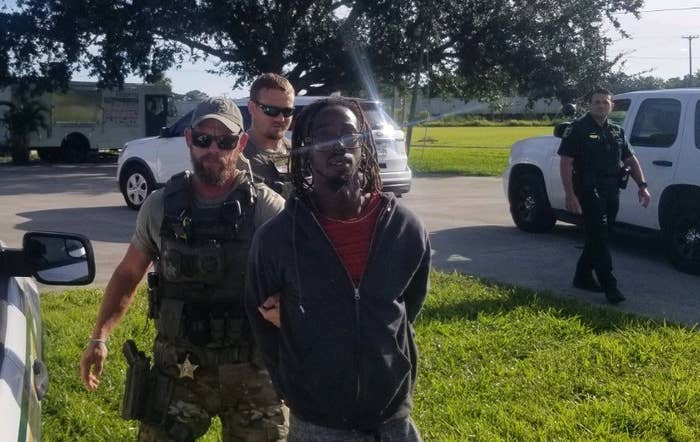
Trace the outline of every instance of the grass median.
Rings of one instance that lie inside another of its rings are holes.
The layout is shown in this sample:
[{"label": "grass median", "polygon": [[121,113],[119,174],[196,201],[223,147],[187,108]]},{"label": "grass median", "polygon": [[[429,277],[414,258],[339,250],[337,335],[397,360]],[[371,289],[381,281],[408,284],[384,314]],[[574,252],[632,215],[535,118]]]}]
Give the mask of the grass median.
[{"label": "grass median", "polygon": [[413,171],[418,174],[425,173],[435,173],[454,174],[472,176],[500,176],[507,165],[510,146],[516,141],[530,137],[552,134],[553,126],[536,126],[534,127],[415,127],[413,131],[409,163]]},{"label": "grass median", "polygon": [[[530,291],[486,282],[458,274],[433,272],[431,292],[416,327],[420,355],[419,376],[415,394],[414,418],[427,441],[504,440],[700,440],[700,378],[696,375],[700,359],[700,338],[695,330],[622,314],[610,308],[595,308]],[[125,339],[134,337],[140,349],[149,349],[154,333],[153,325],[145,319],[146,301],[143,288],[109,344],[111,352],[99,391],[89,394],[78,380],[78,361],[101,297],[100,290],[72,290],[42,297],[46,340],[45,352],[52,382],[43,409],[43,435],[45,441],[96,441],[135,440],[138,425],[118,418],[126,366],[120,348]],[[202,441],[220,441],[220,427],[217,423]]]}]

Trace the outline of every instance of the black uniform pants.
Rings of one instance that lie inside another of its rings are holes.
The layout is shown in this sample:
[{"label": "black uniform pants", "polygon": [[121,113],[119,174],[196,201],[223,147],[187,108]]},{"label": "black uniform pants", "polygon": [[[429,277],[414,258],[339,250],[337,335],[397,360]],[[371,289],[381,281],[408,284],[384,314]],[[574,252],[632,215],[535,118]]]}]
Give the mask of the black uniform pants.
[{"label": "black uniform pants", "polygon": [[600,186],[576,192],[582,209],[585,233],[585,241],[584,248],[577,265],[576,276],[585,278],[590,277],[594,270],[601,286],[607,291],[615,289],[617,285],[617,281],[612,272],[612,259],[608,242],[611,227],[614,223],[619,207],[619,189],[616,182],[605,186]]}]

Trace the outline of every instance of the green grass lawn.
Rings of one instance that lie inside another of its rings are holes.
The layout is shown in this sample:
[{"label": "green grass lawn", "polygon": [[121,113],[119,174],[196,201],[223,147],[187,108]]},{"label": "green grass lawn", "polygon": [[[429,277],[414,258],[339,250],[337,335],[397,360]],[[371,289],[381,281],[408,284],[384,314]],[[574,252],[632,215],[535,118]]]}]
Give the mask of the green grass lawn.
[{"label": "green grass lawn", "polygon": [[[482,282],[468,276],[433,272],[431,292],[416,327],[420,356],[419,379],[416,387],[414,417],[426,441],[507,440],[589,440],[644,441],[659,440],[700,441],[700,377],[696,376],[700,360],[700,338],[696,331],[681,326],[662,324],[619,313],[611,309],[597,309],[530,291]],[[43,435],[45,441],[111,441],[134,440],[137,426],[118,417],[126,365],[120,349],[125,338],[134,337],[141,349],[147,349],[155,331],[145,317],[145,291],[140,291],[135,304],[109,343],[111,353],[99,392],[89,394],[78,381],[78,361],[95,316],[101,294],[100,290],[71,290],[58,295],[43,295],[47,363],[52,380],[43,410]],[[213,441],[221,439],[218,425],[202,440]]]},{"label": "green grass lawn", "polygon": [[499,176],[507,165],[511,145],[518,140],[535,136],[552,135],[553,126],[538,126],[534,127],[420,127],[414,128],[409,161],[410,166],[415,173],[447,173],[474,176]]}]

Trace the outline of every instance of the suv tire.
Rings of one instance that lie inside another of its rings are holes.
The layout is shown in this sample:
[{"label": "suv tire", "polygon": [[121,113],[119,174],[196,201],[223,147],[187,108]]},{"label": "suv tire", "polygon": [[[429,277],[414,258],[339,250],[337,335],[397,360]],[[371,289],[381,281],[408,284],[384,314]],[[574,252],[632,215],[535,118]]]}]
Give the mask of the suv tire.
[{"label": "suv tire", "polygon": [[556,219],[547,197],[545,186],[541,174],[531,171],[525,171],[514,174],[513,180],[509,194],[510,211],[513,220],[519,229],[528,232],[546,232],[551,230],[556,223]]},{"label": "suv tire", "polygon": [[147,196],[154,190],[155,184],[151,175],[147,168],[139,164],[134,164],[126,166],[120,177],[120,187],[125,201],[130,209],[139,210]]},{"label": "suv tire", "polygon": [[664,241],[669,258],[675,267],[681,271],[692,274],[700,274],[700,207],[699,194],[682,194],[673,204],[670,219],[663,229]]}]

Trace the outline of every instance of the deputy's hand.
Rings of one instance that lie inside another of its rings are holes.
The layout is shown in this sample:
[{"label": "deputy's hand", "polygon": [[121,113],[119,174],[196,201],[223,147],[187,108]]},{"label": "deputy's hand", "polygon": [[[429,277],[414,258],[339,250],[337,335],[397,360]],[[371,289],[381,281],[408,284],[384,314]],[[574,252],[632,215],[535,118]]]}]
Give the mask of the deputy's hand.
[{"label": "deputy's hand", "polygon": [[280,306],[279,302],[280,298],[280,293],[275,293],[267,298],[263,303],[258,309],[260,313],[264,319],[270,322],[279,328],[280,326]]},{"label": "deputy's hand", "polygon": [[580,204],[575,194],[571,193],[572,194],[566,194],[565,198],[565,202],[567,211],[577,214],[581,214],[581,209]]},{"label": "deputy's hand", "polygon": [[639,201],[643,206],[643,207],[647,208],[650,203],[651,196],[647,188],[648,187],[641,187],[638,192]]},{"label": "deputy's hand", "polygon": [[84,351],[80,363],[81,379],[86,388],[92,391],[96,390],[98,388],[100,381],[100,377],[103,371],[104,363],[108,354],[107,345],[103,342],[90,341]]}]

